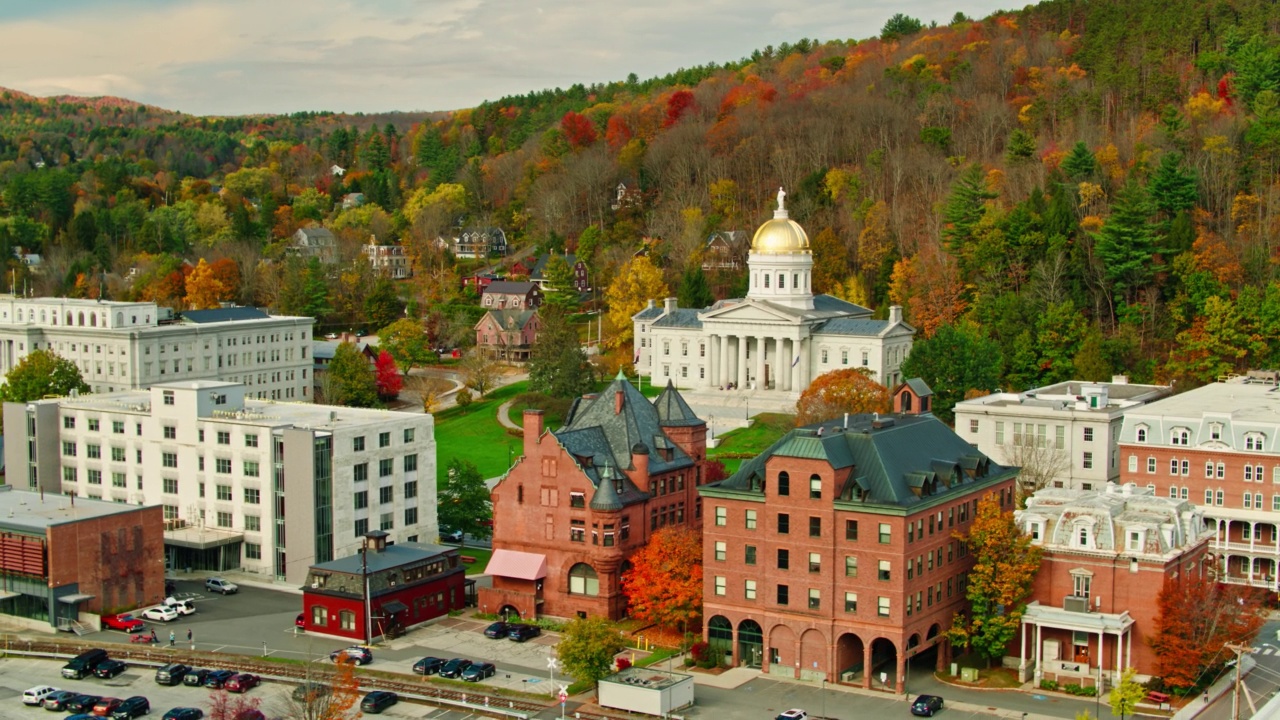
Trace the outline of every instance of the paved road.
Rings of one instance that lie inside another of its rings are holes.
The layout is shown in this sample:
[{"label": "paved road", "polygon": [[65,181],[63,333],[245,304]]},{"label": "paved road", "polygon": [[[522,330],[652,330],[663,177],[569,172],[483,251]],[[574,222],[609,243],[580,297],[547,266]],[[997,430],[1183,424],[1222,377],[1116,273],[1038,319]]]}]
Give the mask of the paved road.
[{"label": "paved road", "polygon": [[[1280,621],[1272,620],[1265,624],[1255,642],[1257,651],[1252,655],[1257,667],[1245,677],[1241,691],[1239,717],[1250,718],[1280,690],[1280,643],[1277,639],[1277,634],[1280,630]],[[1197,716],[1197,720],[1230,720],[1232,716],[1232,694],[1228,691],[1215,700],[1210,706]],[[1234,672],[1228,668],[1228,673]]]}]

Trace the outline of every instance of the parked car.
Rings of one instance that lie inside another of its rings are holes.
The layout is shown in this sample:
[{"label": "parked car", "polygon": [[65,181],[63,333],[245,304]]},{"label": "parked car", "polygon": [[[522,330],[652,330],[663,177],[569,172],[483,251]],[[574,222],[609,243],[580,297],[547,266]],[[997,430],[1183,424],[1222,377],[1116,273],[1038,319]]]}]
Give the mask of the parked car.
[{"label": "parked car", "polygon": [[416,662],[413,666],[413,672],[417,674],[426,675],[436,674],[446,662],[444,659],[428,656]]},{"label": "parked car", "polygon": [[498,621],[490,624],[484,631],[484,635],[488,638],[496,639],[506,637],[511,629],[512,625],[503,621]]},{"label": "parked car", "polygon": [[214,577],[206,579],[205,584],[206,591],[217,592],[224,595],[237,593],[239,588],[236,584],[221,578]]},{"label": "parked car", "polygon": [[807,718],[806,710],[794,708],[783,712],[776,716],[775,720],[806,720]]},{"label": "parked car", "polygon": [[112,678],[122,673],[127,667],[126,663],[115,659],[107,659],[97,665],[94,670],[94,675],[100,678],[105,679]]},{"label": "parked car", "polygon": [[225,682],[224,686],[228,692],[243,693],[257,686],[261,683],[260,677],[256,675],[248,673],[239,673],[234,675]]},{"label": "parked car", "polygon": [[119,698],[103,697],[92,707],[92,714],[99,717],[106,717],[111,715],[123,704],[124,700]]},{"label": "parked car", "polygon": [[454,530],[442,527],[440,530],[440,539],[443,541],[457,544],[462,542],[464,539],[464,532],[461,530]]},{"label": "parked car", "polygon": [[472,664],[472,661],[460,658],[454,658],[445,663],[438,672],[441,677],[456,679],[468,667]]},{"label": "parked car", "polygon": [[306,622],[305,613],[298,613],[295,619],[295,627],[301,628],[305,628]]},{"label": "parked car", "polygon": [[141,632],[145,627],[145,623],[129,613],[116,615],[106,615],[101,618],[102,629],[112,629],[132,633]]},{"label": "parked car", "polygon": [[179,600],[171,596],[165,598],[163,605],[171,608],[177,612],[180,616],[192,615],[197,611],[193,601],[188,599]]},{"label": "parked car", "polygon": [[331,688],[327,685],[316,682],[309,682],[295,687],[292,696],[293,700],[300,702],[304,702],[310,699],[326,696],[331,693]]},{"label": "parked car", "polygon": [[181,684],[189,671],[193,670],[189,666],[179,663],[169,663],[157,669],[155,675],[155,682],[160,685],[171,686]]},{"label": "parked car", "polygon": [[52,711],[64,711],[66,702],[79,696],[80,693],[68,690],[56,690],[44,698],[41,704],[44,709]]},{"label": "parked car", "polygon": [[365,713],[374,714],[378,714],[390,707],[398,702],[398,697],[395,692],[385,691],[374,691],[367,694],[362,700],[360,704],[360,710]]},{"label": "parked car", "polygon": [[98,648],[83,652],[64,665],[61,671],[62,677],[70,679],[79,679],[91,674],[98,664],[109,657],[105,650]]},{"label": "parked car", "polygon": [[203,684],[205,688],[218,689],[223,688],[228,680],[236,674],[234,671],[226,670],[210,670],[206,676]]},{"label": "parked car", "polygon": [[913,715],[931,717],[943,708],[943,699],[935,695],[919,695],[911,705],[911,712]]},{"label": "parked car", "polygon": [[76,713],[66,717],[64,720],[97,720],[98,716],[96,716],[90,713]]},{"label": "parked car", "polygon": [[508,639],[518,642],[522,642],[541,635],[541,627],[534,625],[514,624],[510,626],[508,634]]},{"label": "parked car", "polygon": [[102,698],[102,696],[87,694],[78,694],[74,697],[69,699],[63,703],[62,709],[67,712],[72,713],[91,713],[94,707]]},{"label": "parked car", "polygon": [[23,692],[22,700],[24,704],[34,706],[43,704],[44,700],[54,693],[59,692],[58,688],[46,685],[40,685],[28,689]]},{"label": "parked car", "polygon": [[496,666],[492,663],[485,662],[483,663],[473,663],[461,672],[461,679],[472,682],[476,682],[493,676],[496,672]]},{"label": "parked car", "polygon": [[203,685],[210,671],[209,669],[189,668],[182,678],[182,683],[187,686],[199,687]]},{"label": "parked car", "polygon": [[122,701],[111,716],[115,720],[129,720],[149,714],[150,710],[149,700],[143,696],[132,696]]},{"label": "parked car", "polygon": [[330,655],[331,661],[338,662],[344,659],[352,661],[359,665],[365,665],[370,663],[373,659],[372,652],[367,648],[360,646],[353,646],[334,651]]},{"label": "parked car", "polygon": [[196,708],[173,708],[164,714],[163,720],[200,720],[204,715],[203,710]]},{"label": "parked car", "polygon": [[179,615],[174,609],[167,606],[161,605],[144,610],[141,614],[144,618],[155,621],[166,622],[170,622],[178,619]]}]

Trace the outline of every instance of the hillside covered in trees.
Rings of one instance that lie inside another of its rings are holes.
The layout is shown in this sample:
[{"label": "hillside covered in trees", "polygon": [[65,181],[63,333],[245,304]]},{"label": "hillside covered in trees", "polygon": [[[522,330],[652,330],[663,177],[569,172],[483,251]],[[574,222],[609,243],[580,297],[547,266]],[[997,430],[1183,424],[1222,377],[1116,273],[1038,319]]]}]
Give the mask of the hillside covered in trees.
[{"label": "hillside covered in trees", "polygon": [[[14,259],[0,286],[43,293],[154,299],[180,308],[226,299],[319,316],[331,326],[361,324],[372,284],[358,247],[370,241],[405,244],[416,275],[395,289],[414,315],[460,299],[459,276],[475,268],[448,256],[434,241],[463,227],[502,226],[516,245],[573,251],[589,264],[595,285],[605,287],[639,248],[646,245],[670,287],[697,287],[705,239],[715,230],[751,230],[768,217],[779,185],[814,243],[816,288],[882,310],[896,302],[918,328],[922,372],[955,372],[947,363],[980,367],[963,380],[969,388],[1022,388],[1069,378],[1107,379],[1113,372],[1192,385],[1250,367],[1280,367],[1280,19],[1266,0],[1051,0],[1023,10],[929,28],[900,15],[871,39],[785,43],[721,65],[679,70],[665,77],[541,91],[437,116],[304,114],[284,117],[197,118],[116,100],[38,99],[12,91],[0,93],[0,244],[44,255],[41,275]],[[304,267],[283,252],[293,230],[314,223],[332,228],[342,241],[340,272]],[[719,296],[742,291],[742,274],[720,271],[709,280]],[[365,205],[343,209],[342,197],[363,192]]]}]

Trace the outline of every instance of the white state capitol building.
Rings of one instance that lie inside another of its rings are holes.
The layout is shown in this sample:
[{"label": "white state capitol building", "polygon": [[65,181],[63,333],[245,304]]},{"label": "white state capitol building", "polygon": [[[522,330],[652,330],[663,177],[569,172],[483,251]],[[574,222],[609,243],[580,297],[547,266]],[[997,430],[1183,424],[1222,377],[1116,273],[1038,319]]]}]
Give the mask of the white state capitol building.
[{"label": "white state capitol building", "polygon": [[746,299],[725,299],[703,309],[678,308],[676,298],[666,298],[660,307],[651,299],[647,308],[633,316],[637,371],[656,385],[671,382],[679,388],[748,390],[783,397],[798,397],[814,378],[830,371],[858,367],[871,369],[874,379],[890,388],[901,381],[900,366],[910,352],[915,329],[902,320],[901,307],[891,306],[888,320],[874,320],[870,309],[824,294],[814,295],[811,288],[813,258],[807,234],[799,224],[789,218],[781,189],[774,217],[756,230],[749,253],[749,289]]}]

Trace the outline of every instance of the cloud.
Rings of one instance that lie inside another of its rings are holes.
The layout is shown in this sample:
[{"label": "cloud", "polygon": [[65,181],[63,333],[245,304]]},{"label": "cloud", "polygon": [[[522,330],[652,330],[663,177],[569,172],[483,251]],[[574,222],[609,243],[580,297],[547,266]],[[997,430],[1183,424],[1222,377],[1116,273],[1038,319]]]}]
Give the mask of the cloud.
[{"label": "cloud", "polygon": [[[794,0],[786,6],[760,0],[651,0],[647,2],[552,0],[386,0],[375,3],[344,0],[118,0],[107,5],[89,0],[61,0],[57,3],[21,3],[21,9],[0,8],[0,46],[24,61],[0,67],[0,85],[36,94],[116,94],[189,113],[224,114],[310,110],[366,111],[451,109],[546,88],[620,80],[632,71],[643,77],[667,74],[679,68],[736,60],[759,48],[808,37],[822,39],[871,37],[895,11],[945,23],[957,9],[951,2],[870,0],[855,7],[832,0]],[[974,17],[986,15],[1000,5],[993,0],[970,0],[962,10]]]}]

